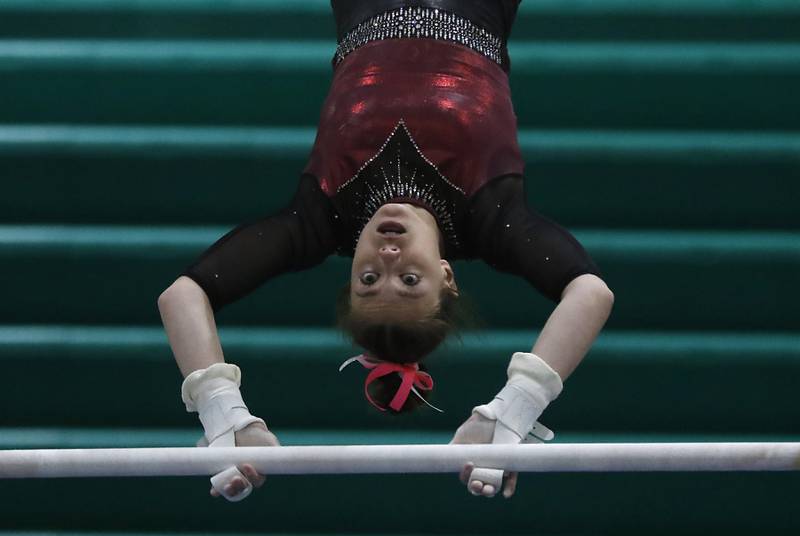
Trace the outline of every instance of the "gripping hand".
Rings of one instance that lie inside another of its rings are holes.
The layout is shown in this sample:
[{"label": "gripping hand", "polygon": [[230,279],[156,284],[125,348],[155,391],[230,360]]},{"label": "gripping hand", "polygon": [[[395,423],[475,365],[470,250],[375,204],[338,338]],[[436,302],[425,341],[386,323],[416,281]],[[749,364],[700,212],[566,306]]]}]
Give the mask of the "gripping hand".
[{"label": "gripping hand", "polygon": [[[517,352],[513,355],[508,370],[508,382],[491,402],[474,408],[471,416],[457,431],[451,443],[489,443],[496,444],[539,443],[553,438],[555,434],[537,421],[549,403],[557,397],[563,388],[559,375],[539,357],[530,353]],[[461,480],[472,494],[492,497],[502,490],[505,497],[511,497],[515,491],[518,474],[505,472],[502,468],[482,468],[470,463],[465,466],[461,474]]]}]

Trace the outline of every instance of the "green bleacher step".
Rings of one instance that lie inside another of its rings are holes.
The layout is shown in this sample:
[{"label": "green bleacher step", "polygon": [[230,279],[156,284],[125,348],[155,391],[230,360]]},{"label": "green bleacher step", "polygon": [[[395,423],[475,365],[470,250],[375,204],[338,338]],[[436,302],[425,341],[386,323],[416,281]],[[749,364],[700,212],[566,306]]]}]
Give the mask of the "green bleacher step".
[{"label": "green bleacher step", "polygon": [[[330,82],[333,43],[325,41],[218,41],[45,40],[0,40],[0,69],[3,73],[0,100],[16,104],[0,109],[0,123],[55,122],[59,123],[220,124],[315,124]],[[800,91],[800,44],[674,43],[527,43],[510,47],[513,64],[511,82],[519,125],[563,128],[796,129],[800,124],[791,110]]]},{"label": "green bleacher step", "polygon": [[[0,450],[23,449],[129,448],[194,447],[202,431],[199,424],[194,428],[68,428],[63,427],[39,428],[28,427],[14,428],[0,428]],[[280,429],[270,426],[283,446],[354,445],[441,444],[448,443],[452,438],[454,430],[403,430],[392,429],[380,430],[343,428],[330,430],[293,428]],[[550,443],[660,443],[695,442],[795,442],[800,440],[796,435],[739,434],[705,434],[701,435],[652,433],[628,434],[567,432],[558,433]]]},{"label": "green bleacher step", "polygon": [[336,39],[336,28],[329,0],[249,0],[245,1],[181,0],[5,0],[0,3],[0,37],[79,38],[85,37],[104,38],[154,38],[165,37],[183,39],[209,38],[218,39],[266,39],[306,37]]},{"label": "green bleacher step", "polygon": [[[476,498],[470,495],[455,475],[268,476],[266,486],[244,502],[234,505],[209,497],[207,477],[131,479],[37,480],[6,482],[0,492],[0,530],[164,531],[209,533],[209,527],[221,527],[223,531],[314,533],[373,533],[385,526],[406,528],[412,518],[414,534],[494,534],[501,526],[503,534],[569,533],[602,534],[691,534],[701,527],[708,532],[795,535],[800,528],[794,494],[800,482],[798,472],[757,473],[556,473],[521,476],[513,500]],[[366,492],[372,495],[369,501],[360,497]],[[532,504],[541,515],[532,515]]]},{"label": "green bleacher step", "polygon": [[[578,369],[567,380],[564,391],[548,409],[542,421],[555,430],[600,433],[792,434],[797,432],[796,379],[800,373],[800,335],[796,333],[675,332],[619,331],[604,330]],[[487,330],[477,334],[465,334],[461,343],[454,339],[425,360],[436,383],[432,402],[446,412],[420,411],[393,420],[371,407],[363,395],[364,372],[354,367],[338,373],[339,364],[357,352],[334,330],[221,327],[220,335],[226,358],[243,369],[243,394],[251,410],[277,429],[312,428],[341,428],[454,430],[473,408],[495,394],[505,382],[507,365],[514,351],[529,351],[538,335],[538,325],[522,331]],[[35,381],[8,381],[0,394],[3,426],[40,426],[192,427],[197,417],[187,414],[178,394],[181,378],[162,328],[79,326],[7,326],[0,327],[0,362],[8,378],[35,378]]]},{"label": "green bleacher step", "polygon": [[[579,533],[624,534],[659,533],[692,533],[699,529],[731,533],[790,534],[800,529],[794,493],[800,483],[800,472],[700,473],[679,472],[671,473],[557,473],[521,474],[515,496],[511,500],[478,498],[469,495],[455,474],[267,476],[266,485],[246,500],[234,505],[208,497],[208,477],[53,479],[8,480],[0,488],[0,529],[7,531],[91,531],[114,531],[160,533],[175,531],[192,536],[192,530],[207,533],[224,522],[224,532],[315,533],[375,533],[385,526],[413,529],[413,534],[493,534],[502,526],[502,534]],[[696,436],[683,435],[685,441],[699,440]],[[531,515],[531,504],[537,507],[537,515]],[[616,435],[616,442],[629,438]],[[372,496],[363,498],[366,489]]]},{"label": "green bleacher step", "polygon": [[[788,232],[727,232],[630,231],[570,229],[600,268],[604,279],[617,298],[608,326],[614,329],[689,329],[793,330],[798,326],[792,296],[800,263],[800,235]],[[7,268],[4,275],[4,299],[0,301],[0,323],[43,323],[160,324],[155,300],[180,273],[230,228],[146,226],[0,226],[0,260]],[[333,326],[334,303],[340,289],[349,279],[351,259],[332,255],[323,264],[305,272],[286,274],[266,282],[260,289],[220,311],[219,319],[226,324],[302,326]],[[489,326],[527,329],[543,325],[555,305],[523,279],[494,271],[481,261],[455,262],[454,268],[460,288],[471,297]],[[302,299],[296,289],[303,287]]]},{"label": "green bleacher step", "polygon": [[[315,137],[314,128],[156,127],[114,126],[0,125],[0,175],[8,180],[0,202],[0,220],[4,223],[160,223],[223,224],[254,219],[280,209],[291,198]],[[796,207],[785,200],[800,198],[800,134],[753,132],[566,131],[522,129],[518,135],[526,162],[528,205],[567,227],[667,228],[672,229],[800,229]]]},{"label": "green bleacher step", "polygon": [[[144,38],[164,37],[183,38],[237,38],[260,39],[291,38],[335,38],[335,28],[329,0],[250,0],[246,2],[222,2],[206,0],[5,0],[0,3],[0,35],[7,37],[29,37],[66,38],[87,37],[108,38],[121,37]],[[765,0],[744,2],[733,0],[650,0],[646,2],[603,0],[588,2],[564,2],[560,0],[540,0],[521,4],[511,40],[531,39],[664,40],[761,40],[774,41],[797,40],[797,26],[800,22],[800,10],[794,0]]]}]

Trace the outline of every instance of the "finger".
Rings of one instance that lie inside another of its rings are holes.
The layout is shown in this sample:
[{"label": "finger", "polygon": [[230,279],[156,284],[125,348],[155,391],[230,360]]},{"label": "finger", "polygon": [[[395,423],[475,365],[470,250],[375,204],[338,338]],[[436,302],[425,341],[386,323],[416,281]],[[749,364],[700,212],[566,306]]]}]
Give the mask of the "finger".
[{"label": "finger", "polygon": [[469,482],[468,491],[473,495],[477,496],[482,494],[483,486],[484,488],[483,482],[477,480],[473,480]]},{"label": "finger", "polygon": [[236,493],[237,495],[243,492],[248,488],[248,484],[249,482],[244,478],[239,478],[236,482]]},{"label": "finger", "polygon": [[[474,469],[470,477],[471,483],[476,481],[480,483],[480,487],[476,485],[475,490],[484,495],[488,496],[492,496],[495,494],[502,488],[503,482],[504,471],[500,469],[485,468],[479,467]],[[492,487],[486,488],[487,485]]]},{"label": "finger", "polygon": [[251,492],[253,488],[250,483],[236,466],[232,466],[227,469],[216,474],[211,479],[211,485],[224,497],[230,501],[237,502],[246,498]]},{"label": "finger", "polygon": [[240,495],[244,490],[248,487],[243,478],[239,477],[234,477],[231,481],[225,488],[226,493],[230,496]]},{"label": "finger", "polygon": [[503,493],[504,498],[509,498],[513,496],[515,492],[516,487],[518,478],[518,472],[513,472],[508,475]]},{"label": "finger", "polygon": [[468,483],[469,477],[472,472],[474,468],[474,462],[468,462],[463,468],[459,475],[459,478],[462,483],[466,485]]},{"label": "finger", "polygon": [[240,469],[243,473],[249,482],[256,488],[260,488],[264,483],[266,479],[264,475],[259,474],[251,464],[245,464],[240,467]]},{"label": "finger", "polygon": [[210,491],[210,495],[213,497],[219,497],[220,495],[220,494],[215,488],[211,487]]},{"label": "finger", "polygon": [[496,487],[490,484],[486,484],[478,480],[471,481],[469,486],[469,490],[471,494],[477,496],[494,497],[496,494]]},{"label": "finger", "polygon": [[240,471],[244,474],[248,481],[255,487],[260,487],[263,483],[265,479],[262,475],[258,474],[254,467],[249,464],[245,464],[239,467]]}]

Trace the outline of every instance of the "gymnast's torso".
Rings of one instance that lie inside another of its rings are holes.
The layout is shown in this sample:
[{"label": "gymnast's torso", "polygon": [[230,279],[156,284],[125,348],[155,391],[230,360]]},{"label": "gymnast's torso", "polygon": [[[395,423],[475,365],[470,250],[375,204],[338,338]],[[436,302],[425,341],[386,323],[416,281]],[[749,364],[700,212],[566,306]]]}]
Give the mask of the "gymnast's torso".
[{"label": "gymnast's torso", "polygon": [[445,236],[448,254],[452,258],[466,255],[463,227],[467,200],[490,179],[505,175],[522,175],[523,163],[516,137],[516,122],[511,102],[507,76],[497,63],[461,45],[433,39],[376,40],[349,54],[336,68],[330,92],[323,106],[317,136],[305,173],[313,175],[339,211],[343,225],[350,223],[348,233],[354,238],[378,207],[385,202],[418,202],[434,213]]},{"label": "gymnast's torso", "polygon": [[215,310],[245,294],[276,274],[313,267],[333,252],[351,257],[362,228],[383,203],[404,202],[422,206],[435,216],[443,238],[443,257],[450,259],[482,259],[495,269],[521,276],[554,302],[571,279],[586,273],[601,275],[593,261],[567,230],[527,207],[523,185],[523,160],[517,140],[517,126],[508,83],[509,62],[506,46],[519,0],[444,0],[412,1],[390,0],[332,0],[339,41],[334,57],[331,88],[321,110],[316,139],[291,204],[278,214],[240,225],[218,241],[183,273],[205,289]]},{"label": "gymnast's torso", "polygon": [[456,258],[470,256],[463,237],[467,200],[490,179],[506,175],[522,176],[524,166],[516,137],[516,122],[508,84],[506,43],[518,2],[428,1],[424,2],[333,0],[339,38],[331,87],[321,111],[316,140],[304,173],[314,176],[339,212],[339,235],[354,244],[361,228],[382,203],[399,201],[419,204],[434,214],[444,235],[447,257]]}]

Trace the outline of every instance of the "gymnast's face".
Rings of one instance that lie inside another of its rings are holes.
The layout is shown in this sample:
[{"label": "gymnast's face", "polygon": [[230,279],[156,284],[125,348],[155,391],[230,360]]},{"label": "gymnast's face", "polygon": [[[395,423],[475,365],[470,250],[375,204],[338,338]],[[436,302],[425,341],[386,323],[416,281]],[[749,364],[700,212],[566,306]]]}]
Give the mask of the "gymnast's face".
[{"label": "gymnast's face", "polygon": [[408,204],[390,203],[382,206],[373,216],[362,231],[354,255],[351,273],[351,306],[355,310],[372,315],[382,321],[408,321],[431,315],[438,307],[441,291],[446,288],[457,293],[453,272],[448,262],[441,258],[439,249],[440,233],[434,217],[425,209]]}]

